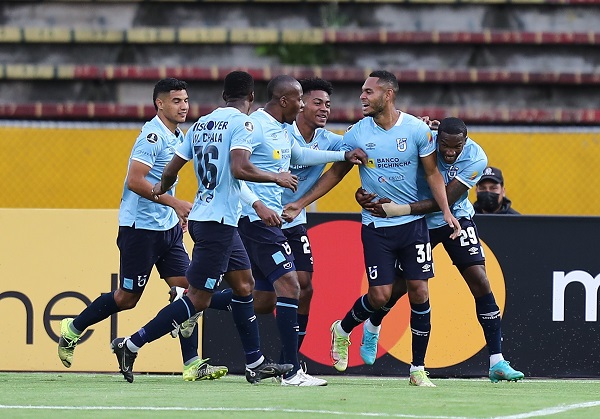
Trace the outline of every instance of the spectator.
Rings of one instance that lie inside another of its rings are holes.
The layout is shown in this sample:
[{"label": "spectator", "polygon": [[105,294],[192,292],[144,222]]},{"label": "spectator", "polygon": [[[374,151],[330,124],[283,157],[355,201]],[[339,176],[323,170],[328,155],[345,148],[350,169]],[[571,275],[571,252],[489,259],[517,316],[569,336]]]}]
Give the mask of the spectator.
[{"label": "spectator", "polygon": [[473,206],[476,214],[512,214],[517,215],[521,213],[511,208],[512,201],[506,197],[504,183],[504,179],[501,170],[495,167],[489,166],[484,169],[483,174],[476,186],[477,199]]}]

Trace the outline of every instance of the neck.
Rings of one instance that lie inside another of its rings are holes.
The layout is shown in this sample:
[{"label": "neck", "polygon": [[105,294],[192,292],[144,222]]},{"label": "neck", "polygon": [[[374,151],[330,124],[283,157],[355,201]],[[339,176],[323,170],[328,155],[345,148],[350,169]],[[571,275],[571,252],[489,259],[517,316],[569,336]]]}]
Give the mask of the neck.
[{"label": "neck", "polygon": [[279,122],[283,124],[283,116],[278,105],[271,102],[268,102],[264,107],[264,111],[266,112]]},{"label": "neck", "polygon": [[303,118],[300,117],[296,119],[296,125],[306,143],[310,143],[313,139],[315,134],[316,128],[309,126]]},{"label": "neck", "polygon": [[162,113],[158,113],[157,115],[161,121],[171,132],[175,133],[178,126],[178,123],[174,123],[166,119]]},{"label": "neck", "polygon": [[386,109],[377,115],[373,117],[376,124],[386,130],[391,129],[395,125],[398,120],[400,115],[399,111],[395,109],[395,107],[391,106]]},{"label": "neck", "polygon": [[251,104],[248,101],[244,100],[233,100],[231,101],[227,101],[225,105],[226,107],[230,107],[234,108],[247,115],[250,113]]}]

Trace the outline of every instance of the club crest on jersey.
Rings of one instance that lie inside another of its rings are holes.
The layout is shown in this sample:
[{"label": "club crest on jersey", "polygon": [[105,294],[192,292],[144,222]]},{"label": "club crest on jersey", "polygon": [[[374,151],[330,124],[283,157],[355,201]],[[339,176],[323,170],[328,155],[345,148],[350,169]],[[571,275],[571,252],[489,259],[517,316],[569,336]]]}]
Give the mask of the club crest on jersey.
[{"label": "club crest on jersey", "polygon": [[276,160],[280,160],[281,158],[281,150],[273,150],[273,159]]},{"label": "club crest on jersey", "polygon": [[407,139],[405,138],[398,138],[400,139],[396,139],[397,147],[398,151],[402,152],[406,151],[407,147]]},{"label": "club crest on jersey", "polygon": [[244,125],[246,130],[250,132],[253,132],[253,125],[251,121],[246,121]]},{"label": "club crest on jersey", "polygon": [[149,143],[154,144],[158,141],[158,137],[157,134],[153,133],[151,133],[147,135],[146,139]]},{"label": "club crest on jersey", "polygon": [[458,167],[456,166],[451,166],[448,171],[448,176],[451,180],[452,179],[456,176],[458,171]]},{"label": "club crest on jersey", "polygon": [[474,171],[469,178],[470,180],[474,180],[477,177],[478,173],[477,171]]},{"label": "club crest on jersey", "polygon": [[371,158],[370,157],[367,161],[367,167],[370,168],[375,168],[375,159]]}]

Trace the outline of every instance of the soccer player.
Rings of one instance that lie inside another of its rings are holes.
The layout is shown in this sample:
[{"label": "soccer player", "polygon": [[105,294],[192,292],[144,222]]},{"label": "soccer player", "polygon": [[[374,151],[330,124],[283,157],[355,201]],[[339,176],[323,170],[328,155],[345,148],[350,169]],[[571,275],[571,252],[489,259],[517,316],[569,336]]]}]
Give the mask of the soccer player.
[{"label": "soccer player", "polygon": [[[173,189],[156,201],[150,192],[155,182],[159,181],[166,165],[174,155],[174,148],[183,140],[183,134],[178,125],[185,121],[189,107],[186,82],[167,77],[154,86],[153,101],[158,114],[144,125],[133,147],[129,160],[129,165],[122,196],[119,213],[119,230],[117,242],[120,252],[120,288],[113,292],[102,294],[75,318],[66,318],[61,321],[61,334],[58,345],[58,355],[64,366],[69,368],[73,361],[74,350],[81,336],[86,329],[118,312],[134,308],[140,299],[148,282],[152,267],[156,266],[160,275],[169,286],[188,287],[185,273],[190,261],[183,244],[183,233],[187,226],[187,217],[191,207],[190,203],[175,198]],[[194,327],[190,337],[179,336],[184,364],[183,379],[189,381],[219,378],[227,373],[227,367],[214,367],[198,357],[198,330]]]},{"label": "soccer player", "polygon": [[[239,225],[240,234],[252,263],[253,272],[256,282],[256,290],[274,292],[276,296],[276,320],[282,344],[284,362],[294,364],[293,370],[283,376],[282,385],[303,386],[325,386],[327,381],[307,375],[300,367],[298,357],[298,326],[297,313],[300,289],[291,248],[280,227],[281,223],[264,223],[248,205],[244,205]],[[250,159],[258,168],[274,173],[287,172],[291,165],[315,165],[344,160],[357,163],[365,156],[363,150],[339,151],[325,151],[301,147],[297,142],[292,140],[283,124],[292,124],[303,107],[302,88],[297,80],[289,76],[281,75],[271,80],[267,87],[267,102],[264,109],[259,109],[251,115],[255,128]],[[249,187],[266,206],[278,214],[282,213],[282,198],[283,189],[279,185],[248,182]]]},{"label": "soccer player", "polygon": [[256,383],[265,378],[279,376],[293,368],[291,364],[276,364],[265,358],[260,349],[260,340],[252,298],[253,282],[248,257],[238,234],[237,226],[240,215],[240,198],[252,206],[264,223],[274,224],[279,222],[279,215],[265,207],[247,188],[245,193],[243,179],[259,182],[271,182],[281,187],[296,189],[297,179],[287,171],[276,173],[260,170],[249,161],[249,151],[251,147],[254,124],[247,115],[254,100],[254,81],[249,73],[234,70],[225,77],[223,96],[226,105],[201,118],[190,128],[172,160],[165,168],[161,180],[148,191],[156,201],[161,201],[177,179],[177,174],[187,161],[193,160],[199,188],[189,216],[189,230],[194,243],[191,263],[186,273],[189,285],[187,294],[176,300],[163,309],[148,323],[130,337],[117,338],[110,344],[117,357],[121,373],[128,382],[133,382],[133,364],[140,348],[170,332],[172,328],[208,307],[213,293],[224,278],[232,288],[232,314],[242,342],[246,360],[246,380],[251,383]]},{"label": "soccer player", "polygon": [[[342,320],[336,320],[331,326],[331,355],[334,368],[344,372],[348,364],[348,348],[351,331],[387,302],[391,295],[395,274],[396,260],[401,265],[406,276],[411,310],[411,330],[413,334],[413,360],[410,369],[410,385],[434,387],[423,365],[430,331],[430,306],[427,280],[434,275],[429,238],[426,222],[422,215],[396,216],[382,219],[363,209],[361,234],[367,276],[369,283],[368,293],[358,299]],[[375,71],[369,75],[362,87],[361,101],[365,118],[352,126],[344,135],[345,148],[360,147],[368,153],[368,163],[358,167],[362,184],[378,197],[393,197],[394,202],[408,203],[418,201],[417,186],[417,167],[423,165],[426,180],[442,212],[444,221],[452,228],[451,238],[456,238],[460,232],[460,225],[450,211],[445,192],[443,179],[436,166],[435,146],[428,126],[416,117],[397,110],[395,106],[395,100],[399,89],[396,77],[387,71]],[[292,212],[311,203],[332,188],[351,168],[343,163],[335,163],[306,194],[293,205],[285,207]]]},{"label": "soccer player", "polygon": [[[452,208],[452,212],[459,221],[462,229],[458,240],[449,239],[451,229],[444,221],[438,205],[432,197],[428,187],[419,176],[419,192],[422,199],[414,203],[398,205],[387,199],[371,202],[376,197],[361,189],[357,190],[357,200],[363,207],[377,216],[386,217],[388,210],[404,212],[411,214],[426,214],[432,248],[441,243],[466,282],[475,300],[476,314],[483,330],[488,349],[490,362],[489,377],[493,383],[501,380],[516,381],[525,377],[522,372],[514,370],[502,355],[501,346],[502,339],[500,310],[496,302],[486,273],[484,256],[476,226],[472,219],[475,212],[468,198],[468,192],[481,178],[487,163],[487,157],[480,146],[468,137],[466,124],[458,118],[451,117],[442,120],[437,131],[437,165],[445,180],[448,201]],[[363,340],[360,350],[361,357],[366,364],[371,365],[375,362],[381,324],[383,318],[406,291],[405,283],[400,278],[395,282],[391,298],[383,307],[373,313],[363,326]]]}]

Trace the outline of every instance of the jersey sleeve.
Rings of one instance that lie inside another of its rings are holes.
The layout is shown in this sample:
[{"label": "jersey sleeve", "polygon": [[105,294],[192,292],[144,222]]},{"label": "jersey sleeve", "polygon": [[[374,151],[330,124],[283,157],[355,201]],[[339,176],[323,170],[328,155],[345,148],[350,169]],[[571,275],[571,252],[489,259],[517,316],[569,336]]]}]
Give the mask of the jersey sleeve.
[{"label": "jersey sleeve", "polygon": [[416,141],[418,149],[419,157],[425,157],[433,153],[436,149],[434,138],[432,133],[429,127],[423,122],[419,120],[415,129]]},{"label": "jersey sleeve", "polygon": [[291,163],[295,165],[300,165],[311,166],[323,164],[331,162],[341,161],[345,160],[345,151],[336,151],[316,150],[300,146],[296,140],[292,139],[291,144]]},{"label": "jersey sleeve", "polygon": [[343,144],[344,146],[343,136],[332,132],[328,132],[327,137],[329,141],[329,150],[337,151],[342,150]]},{"label": "jersey sleeve", "polygon": [[164,142],[166,141],[160,133],[143,130],[138,137],[134,145],[131,156],[132,160],[138,161],[150,167],[154,166],[157,157],[159,153],[164,147]]},{"label": "jersey sleeve", "polygon": [[187,132],[182,142],[176,150],[176,154],[183,159],[187,161],[191,160],[194,156],[193,145],[193,130],[190,128]]},{"label": "jersey sleeve", "polygon": [[356,148],[358,132],[359,128],[357,123],[353,125],[349,126],[347,130],[344,134],[342,138],[342,142],[339,150],[346,151],[350,151]]},{"label": "jersey sleeve", "polygon": [[475,185],[480,179],[484,170],[487,166],[488,161],[487,157],[483,151],[476,154],[476,155],[469,159],[468,163],[456,174],[455,178],[462,183],[468,187],[469,189],[475,186]]},{"label": "jersey sleeve", "polygon": [[253,137],[255,130],[254,124],[249,117],[241,115],[239,117],[234,119],[234,126],[232,127],[231,140],[231,144],[230,149],[243,149],[251,151],[256,147],[253,147]]}]

